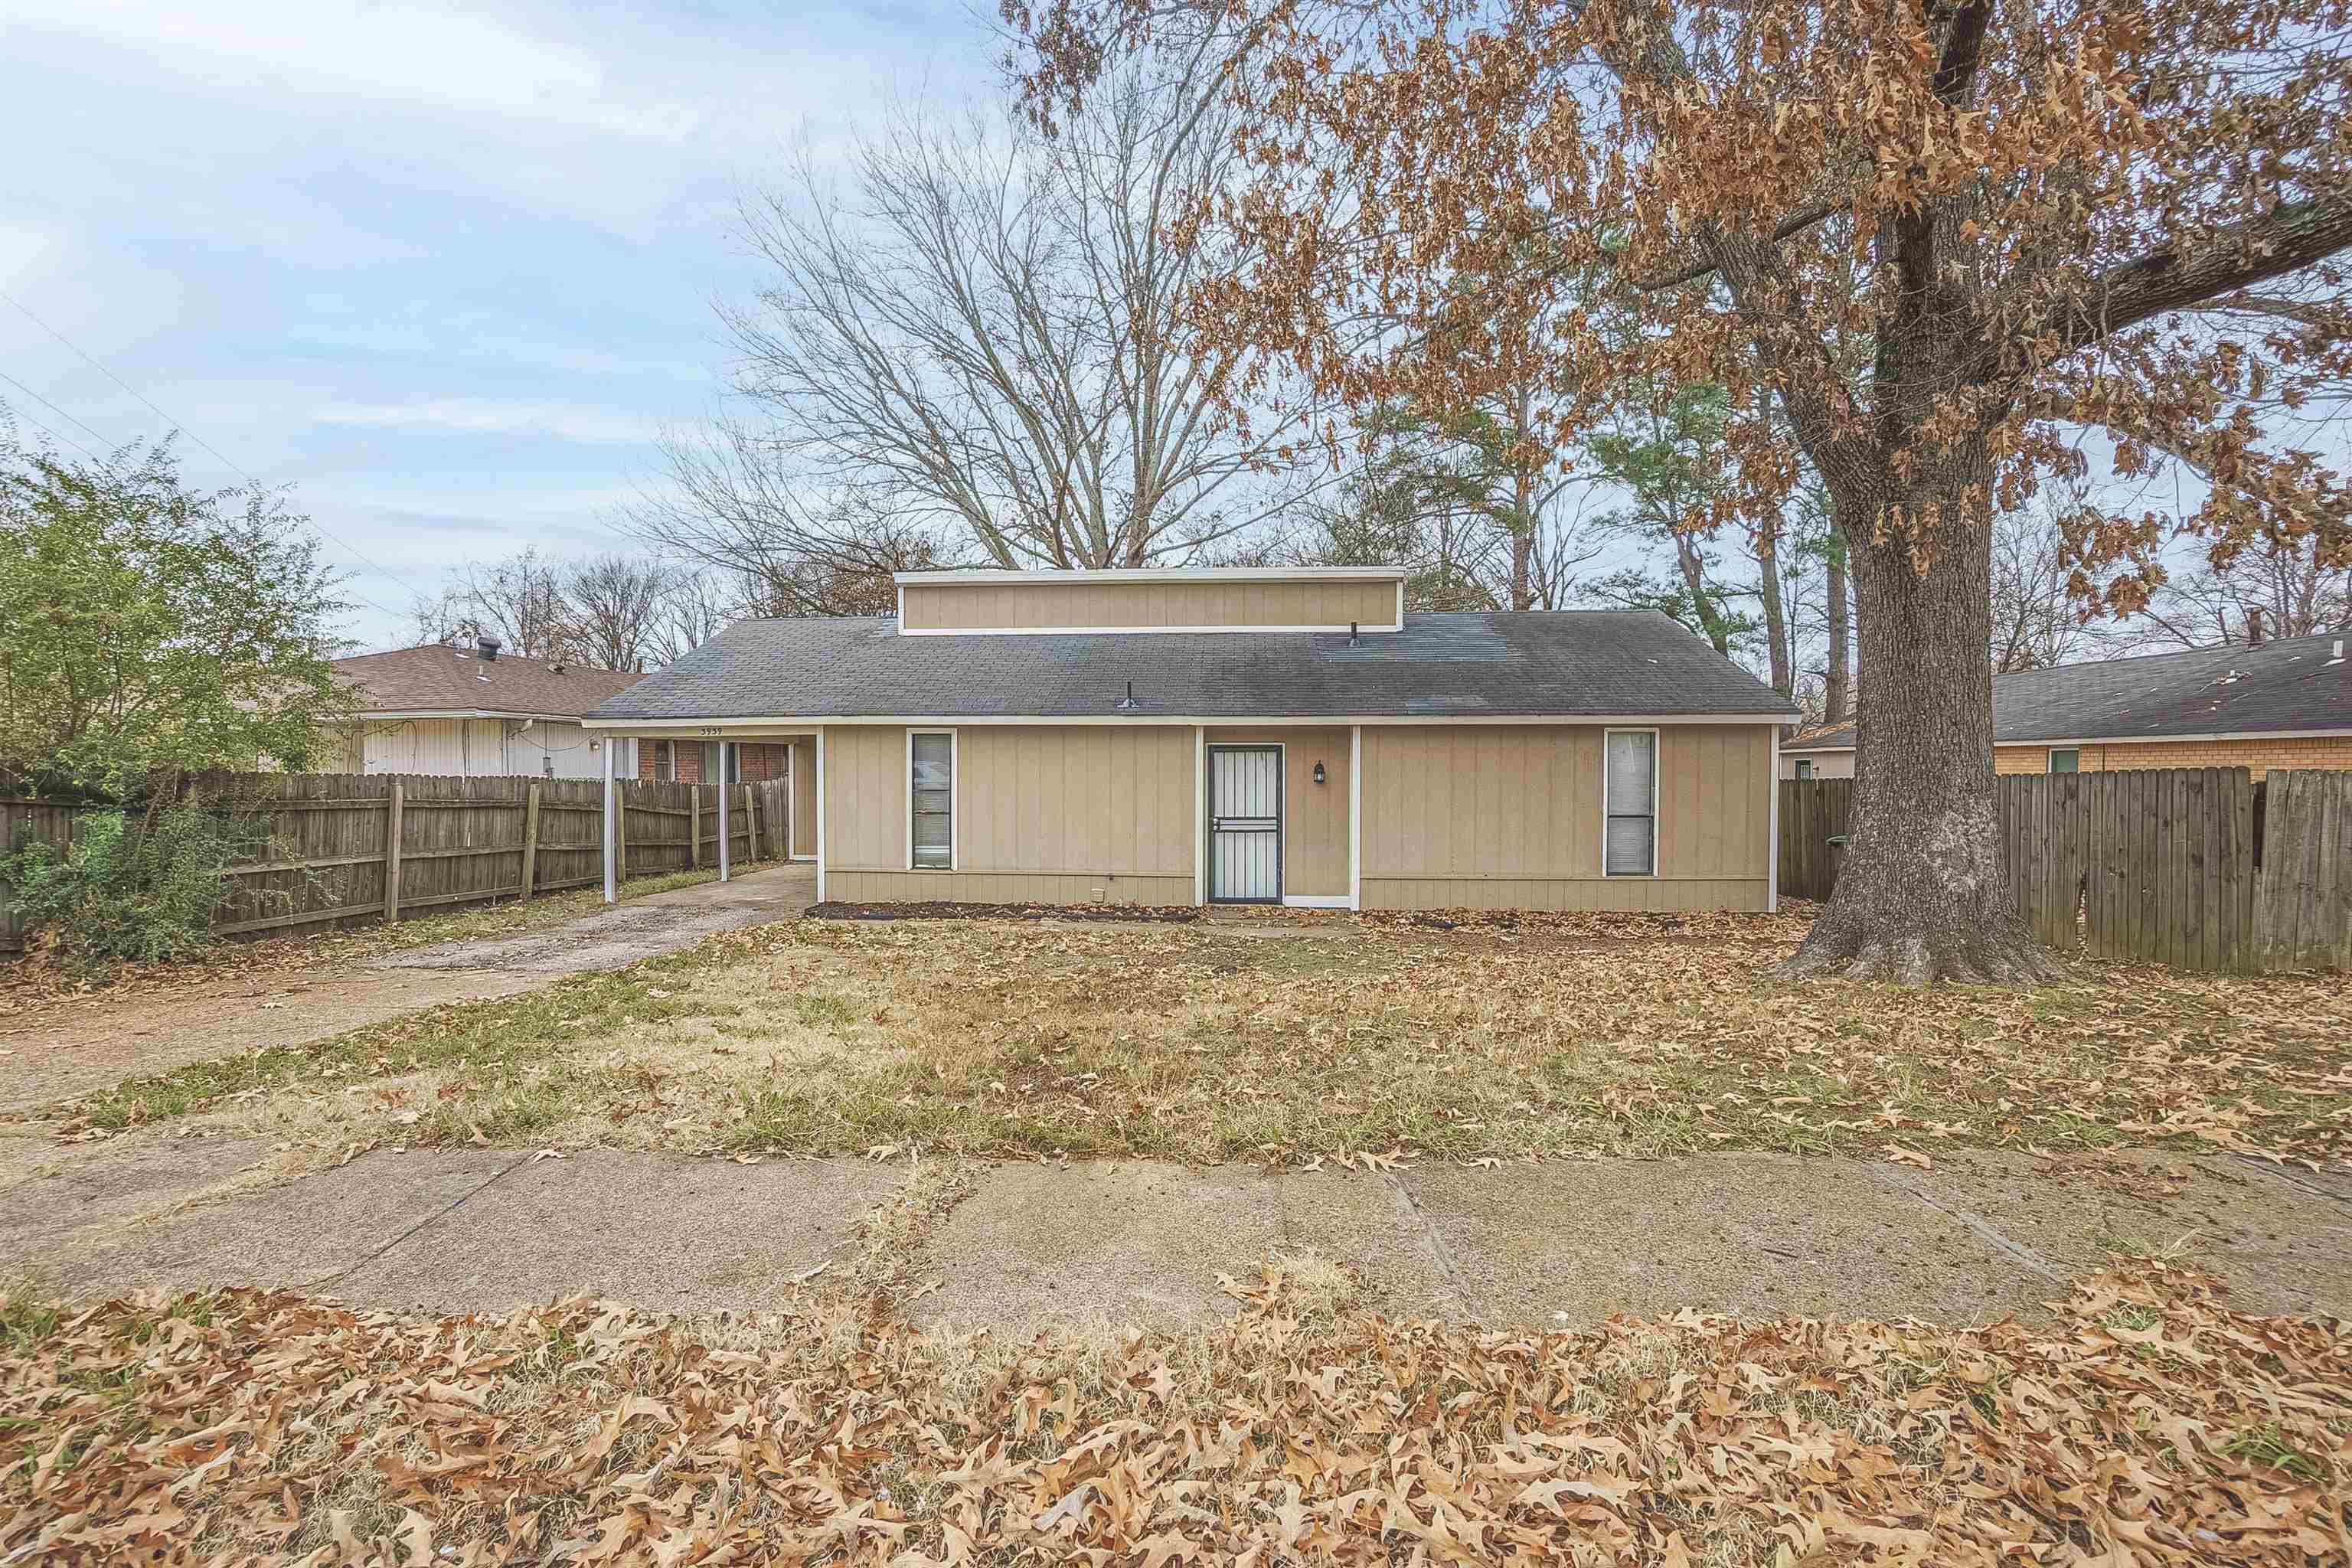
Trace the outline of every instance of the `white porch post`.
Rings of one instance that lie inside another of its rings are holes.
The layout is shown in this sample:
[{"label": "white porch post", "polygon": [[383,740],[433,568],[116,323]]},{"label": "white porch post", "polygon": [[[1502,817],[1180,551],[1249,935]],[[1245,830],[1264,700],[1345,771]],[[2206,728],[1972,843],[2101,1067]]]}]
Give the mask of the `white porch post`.
[{"label": "white porch post", "polygon": [[816,897],[819,903],[826,900],[826,802],[827,774],[825,765],[825,731],[821,728],[816,731],[814,749],[815,806],[814,842],[816,860]]},{"label": "white porch post", "polygon": [[718,745],[719,800],[718,823],[719,843],[718,862],[719,881],[725,882],[730,879],[730,802],[732,787],[729,764],[732,742],[721,739]]},{"label": "white porch post", "polygon": [[1350,726],[1349,785],[1349,908],[1361,910],[1362,726]]},{"label": "white porch post", "polygon": [[603,811],[602,819],[603,901],[610,905],[617,900],[616,816],[618,805],[618,790],[615,769],[615,757],[621,742],[617,736],[606,735],[603,747]]},{"label": "white porch post", "polygon": [[1767,913],[1777,913],[1779,900],[1778,870],[1780,857],[1780,724],[1777,721],[1770,726],[1768,763],[1768,817]]}]

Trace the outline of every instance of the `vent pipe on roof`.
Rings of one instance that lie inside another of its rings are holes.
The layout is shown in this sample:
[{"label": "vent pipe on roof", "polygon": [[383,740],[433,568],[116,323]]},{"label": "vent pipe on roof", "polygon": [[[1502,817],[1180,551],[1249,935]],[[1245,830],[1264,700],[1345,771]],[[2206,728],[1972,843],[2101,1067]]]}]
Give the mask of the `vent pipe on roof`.
[{"label": "vent pipe on roof", "polygon": [[477,637],[477,648],[479,658],[484,662],[495,662],[502,646],[501,640],[496,637],[485,634]]},{"label": "vent pipe on roof", "polygon": [[1359,623],[1351,620],[1349,629],[1348,646],[1351,647],[1360,647],[1360,639],[1359,634]]},{"label": "vent pipe on roof", "polygon": [[2244,610],[2245,640],[2249,647],[2260,647],[2263,641],[2263,612],[2260,606],[2249,606]]},{"label": "vent pipe on roof", "polygon": [[1125,682],[1125,694],[1115,705],[1117,710],[1124,711],[1134,711],[1139,706],[1133,693],[1133,683],[1131,679]]}]

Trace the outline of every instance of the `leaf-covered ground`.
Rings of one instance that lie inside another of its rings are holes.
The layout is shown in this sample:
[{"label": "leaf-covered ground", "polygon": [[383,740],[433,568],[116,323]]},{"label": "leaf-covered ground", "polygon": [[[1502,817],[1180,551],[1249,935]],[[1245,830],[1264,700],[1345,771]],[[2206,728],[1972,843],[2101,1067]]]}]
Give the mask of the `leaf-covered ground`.
[{"label": "leaf-covered ground", "polygon": [[499,1001],[445,1007],[305,1048],[228,1058],[132,1085],[79,1106],[64,1131],[99,1132],[195,1113],[320,1148],[472,1142],[843,1153],[908,1143],[951,1152],[1291,1161],[1400,1150],[1463,1160],[1738,1148],[1917,1156],[1945,1141],[2053,1151],[2136,1145],[2251,1152],[2330,1166],[2352,1161],[2352,990],[2340,976],[2224,977],[2077,961],[2041,988],[1908,991],[1826,980],[1790,985],[1771,972],[1804,930],[1801,915],[1639,919],[1552,917],[1435,930],[1427,920],[1134,928],[1008,922],[789,923],[716,938],[695,952]]},{"label": "leaf-covered ground", "polygon": [[497,1321],[368,1315],[296,1295],[247,1292],[106,1305],[68,1316],[33,1299],[0,1302],[0,1561],[49,1563],[2339,1563],[2352,1549],[2352,1340],[2341,1323],[2238,1315],[2198,1276],[2152,1267],[2079,1282],[2053,1330],[1695,1317],[1522,1338],[1355,1313],[1337,1271],[1310,1263],[1272,1266],[1230,1324],[1179,1336],[1116,1331],[1014,1343],[909,1330],[839,1303],[730,1323],[667,1321],[580,1300]]}]

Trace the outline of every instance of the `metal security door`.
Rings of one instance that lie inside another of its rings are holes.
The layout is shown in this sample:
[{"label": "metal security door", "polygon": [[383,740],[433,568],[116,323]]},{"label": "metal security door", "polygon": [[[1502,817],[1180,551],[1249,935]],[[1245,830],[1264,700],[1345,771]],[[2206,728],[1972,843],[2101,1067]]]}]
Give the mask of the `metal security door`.
[{"label": "metal security door", "polygon": [[1210,899],[1214,903],[1279,903],[1282,896],[1282,752],[1278,746],[1212,746],[1210,750]]}]

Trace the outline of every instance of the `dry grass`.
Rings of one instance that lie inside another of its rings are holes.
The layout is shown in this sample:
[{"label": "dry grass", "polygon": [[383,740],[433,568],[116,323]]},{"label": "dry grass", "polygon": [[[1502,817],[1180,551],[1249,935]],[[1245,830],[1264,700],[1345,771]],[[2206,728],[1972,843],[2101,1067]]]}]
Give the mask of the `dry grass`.
[{"label": "dry grass", "polygon": [[913,1330],[837,1297],[754,1319],[680,1321],[575,1300],[497,1320],[362,1313],[296,1295],[247,1291],[110,1303],[73,1315],[34,1297],[0,1298],[0,1559],[51,1563],[764,1562],[882,1564],[1248,1562],[1744,1564],[2134,1561],[2298,1564],[2342,1557],[2352,1485],[2352,1339],[2342,1323],[2241,1315],[2196,1274],[2151,1267],[2080,1281],[2049,1330],[1684,1316],[1533,1337],[1384,1319],[1352,1310],[1325,1268],[1299,1261],[1269,1268],[1231,1323],[1174,1334],[1104,1326],[1021,1340]]},{"label": "dry grass", "polygon": [[83,1116],[116,1127],[193,1110],[319,1146],[462,1142],[812,1152],[912,1148],[961,1154],[1127,1155],[1300,1163],[1396,1149],[1465,1160],[1741,1149],[1882,1153],[1952,1142],[2065,1150],[2140,1145],[2250,1152],[2332,1164],[2352,1160],[2352,991],[2336,977],[2228,978],[2075,962],[2042,988],[1911,992],[1832,981],[1785,984],[1771,971],[1802,929],[1785,918],[1724,916],[1615,942],[1571,925],[1438,931],[1400,923],[1116,928],[1009,922],[782,925],[715,940],[694,953],[499,1003],[467,1005],[329,1043],[254,1074],[211,1064],[95,1100]]}]

